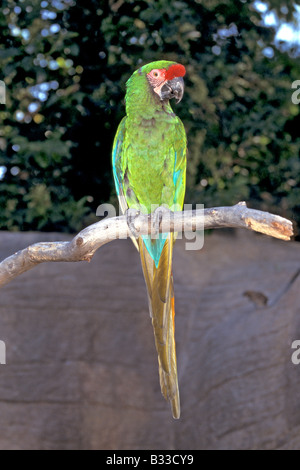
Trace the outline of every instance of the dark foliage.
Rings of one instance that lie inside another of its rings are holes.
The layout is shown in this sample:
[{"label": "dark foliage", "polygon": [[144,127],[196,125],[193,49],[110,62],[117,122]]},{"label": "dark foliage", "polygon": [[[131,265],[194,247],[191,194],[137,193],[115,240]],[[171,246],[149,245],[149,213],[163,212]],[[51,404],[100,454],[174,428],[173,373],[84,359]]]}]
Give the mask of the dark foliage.
[{"label": "dark foliage", "polygon": [[[24,1],[3,0],[0,16],[0,53],[1,79],[6,83],[6,105],[1,105],[0,153],[0,228],[12,230],[40,229],[45,230],[75,231],[93,220],[96,208],[102,202],[115,200],[110,159],[113,138],[124,111],[123,101],[126,81],[135,69],[142,64],[163,58],[183,63],[187,69],[185,97],[175,110],[185,124],[189,142],[187,202],[202,203],[208,206],[233,204],[245,199],[254,206],[300,220],[299,137],[300,105],[292,103],[292,83],[300,78],[299,58],[292,46],[284,51],[274,45],[275,29],[263,25],[261,14],[251,2],[238,0],[204,0],[192,1],[144,0],[126,1],[72,0]],[[273,0],[268,2],[280,21],[292,21],[294,4],[283,8],[281,2]]]}]

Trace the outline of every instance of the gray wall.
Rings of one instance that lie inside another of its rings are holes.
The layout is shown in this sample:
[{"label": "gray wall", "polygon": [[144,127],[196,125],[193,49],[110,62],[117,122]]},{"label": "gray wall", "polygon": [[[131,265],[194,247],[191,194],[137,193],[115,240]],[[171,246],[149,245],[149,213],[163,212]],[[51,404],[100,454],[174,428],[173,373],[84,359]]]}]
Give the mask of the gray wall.
[{"label": "gray wall", "polygon": [[[0,449],[293,449],[300,448],[300,367],[291,363],[291,343],[300,337],[300,277],[290,282],[300,266],[300,245],[275,240],[245,231],[229,232],[221,230],[206,236],[204,248],[200,252],[184,251],[184,242],[178,241],[175,246],[174,272],[176,295],[176,332],[182,416],[178,422],[172,419],[169,406],[160,394],[155,347],[138,255],[130,241],[115,241],[101,248],[90,263],[55,263],[41,265],[1,289],[0,324],[0,340],[5,341],[7,349],[7,365],[0,365]],[[3,231],[0,235],[0,259],[36,241],[69,239],[60,234],[22,233],[10,234]]]}]

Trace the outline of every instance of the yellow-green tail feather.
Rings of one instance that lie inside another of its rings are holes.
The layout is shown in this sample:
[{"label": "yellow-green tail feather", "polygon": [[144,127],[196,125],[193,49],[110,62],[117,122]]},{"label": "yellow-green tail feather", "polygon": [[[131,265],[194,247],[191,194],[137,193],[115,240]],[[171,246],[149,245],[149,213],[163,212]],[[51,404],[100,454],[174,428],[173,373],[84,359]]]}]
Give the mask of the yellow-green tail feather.
[{"label": "yellow-green tail feather", "polygon": [[180,405],[178,383],[176,354],[175,337],[175,324],[174,320],[175,316],[173,280],[172,271],[172,259],[174,236],[170,234],[164,245],[157,268],[144,243],[141,237],[138,241],[143,271],[148,293],[149,306],[155,338],[155,342],[158,355],[160,385],[163,396],[170,402],[174,419],[180,418]]}]

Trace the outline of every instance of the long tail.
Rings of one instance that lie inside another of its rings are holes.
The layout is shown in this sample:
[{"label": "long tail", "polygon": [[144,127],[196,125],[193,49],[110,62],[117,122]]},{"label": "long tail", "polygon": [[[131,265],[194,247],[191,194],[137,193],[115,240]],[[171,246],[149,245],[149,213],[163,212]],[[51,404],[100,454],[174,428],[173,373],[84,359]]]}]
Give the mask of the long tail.
[{"label": "long tail", "polygon": [[176,354],[175,337],[175,325],[174,321],[175,317],[173,281],[172,270],[172,259],[174,235],[170,234],[164,245],[157,268],[144,243],[141,237],[138,241],[143,271],[148,293],[149,306],[155,338],[155,342],[158,356],[160,383],[162,394],[170,402],[173,416],[177,420],[180,416],[180,405],[178,383]]}]

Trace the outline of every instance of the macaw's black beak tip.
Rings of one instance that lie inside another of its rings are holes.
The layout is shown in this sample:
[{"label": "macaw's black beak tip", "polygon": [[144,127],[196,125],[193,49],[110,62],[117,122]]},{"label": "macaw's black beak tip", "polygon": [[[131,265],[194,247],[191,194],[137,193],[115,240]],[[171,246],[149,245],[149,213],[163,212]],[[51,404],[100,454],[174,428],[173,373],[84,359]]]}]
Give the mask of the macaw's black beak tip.
[{"label": "macaw's black beak tip", "polygon": [[182,77],[177,77],[173,79],[166,82],[161,89],[161,91],[160,96],[161,100],[168,100],[172,98],[176,98],[176,104],[178,104],[182,99],[184,92],[184,82]]},{"label": "macaw's black beak tip", "polygon": [[176,100],[176,104],[177,104],[182,100],[184,92],[184,81],[182,77],[177,77],[179,78],[175,78],[171,81],[171,85],[173,92],[174,96]]}]

